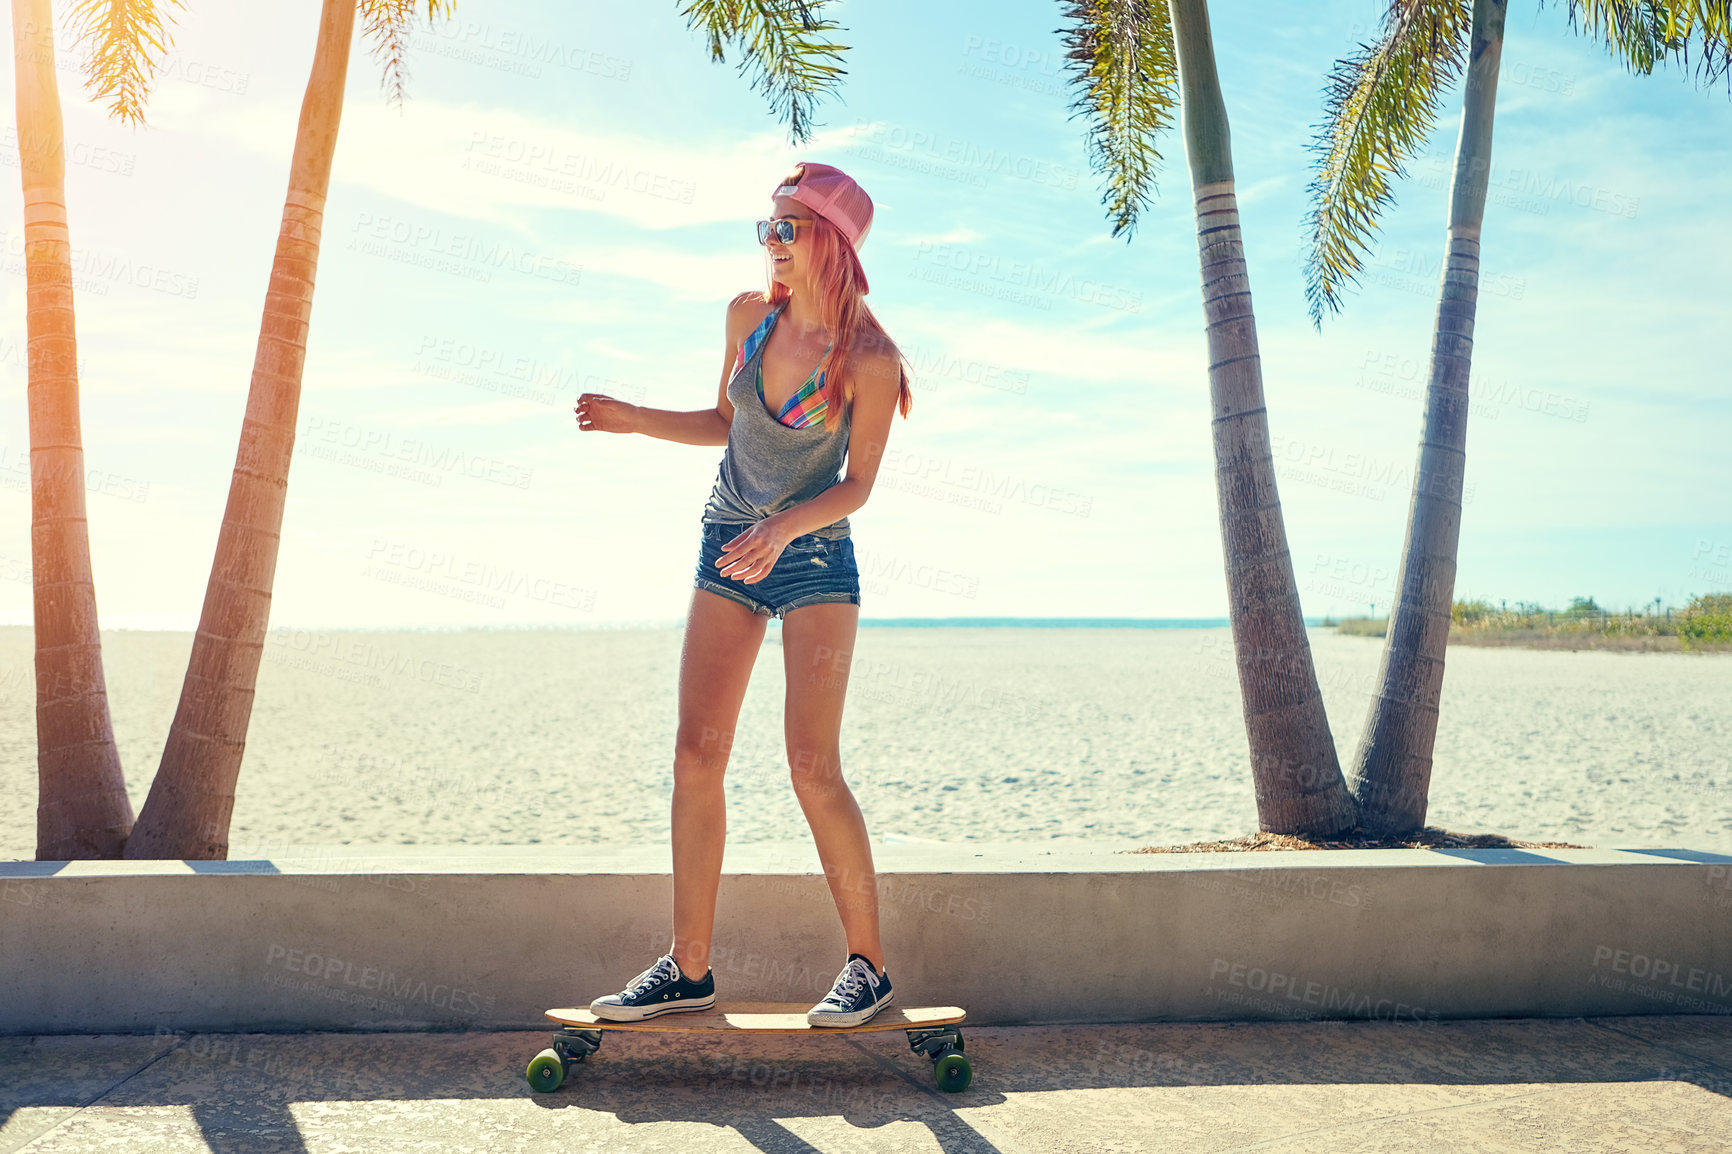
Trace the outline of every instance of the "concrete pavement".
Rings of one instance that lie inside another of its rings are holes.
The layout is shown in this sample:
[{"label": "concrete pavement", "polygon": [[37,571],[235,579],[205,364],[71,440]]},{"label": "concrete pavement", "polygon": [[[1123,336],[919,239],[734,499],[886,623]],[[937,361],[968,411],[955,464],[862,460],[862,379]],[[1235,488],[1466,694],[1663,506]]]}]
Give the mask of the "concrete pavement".
[{"label": "concrete pavement", "polygon": [[944,1095],[898,1032],[841,1038],[608,1036],[602,1051],[548,1096],[530,1091],[522,1067],[547,1039],[542,1032],[338,1034],[185,1034],[0,1038],[0,1152],[218,1152],[574,1151],[831,1152],[1273,1151],[1278,1153],[1400,1151],[1714,1152],[1732,1150],[1732,1018],[1704,1014],[1610,1018],[1169,1024],[964,1028],[975,1081],[963,1094]]}]

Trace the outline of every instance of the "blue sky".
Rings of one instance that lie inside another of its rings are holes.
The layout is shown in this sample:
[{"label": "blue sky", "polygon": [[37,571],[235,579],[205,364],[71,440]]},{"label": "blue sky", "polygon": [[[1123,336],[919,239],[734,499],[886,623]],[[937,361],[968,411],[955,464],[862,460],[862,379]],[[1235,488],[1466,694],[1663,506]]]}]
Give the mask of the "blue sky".
[{"label": "blue sky", "polygon": [[[727,299],[764,281],[751,225],[790,162],[820,158],[856,175],[879,209],[864,252],[874,309],[916,367],[912,417],[896,422],[878,488],[853,521],[867,616],[1217,616],[1225,612],[1192,215],[1181,139],[1167,139],[1158,199],[1129,243],[1111,239],[1058,62],[1057,5],[907,4],[844,5],[849,75],[812,145],[795,149],[732,65],[714,66],[671,4],[619,5],[460,1],[457,21],[415,37],[409,103],[388,110],[371,60],[355,53],[328,206],[272,624],[320,627],[674,623],[685,613],[704,503],[722,450],[577,432],[569,406],[586,389],[675,410],[714,404]],[[1674,70],[1633,78],[1568,30],[1561,9],[1523,1],[1509,15],[1487,219],[1458,595],[1559,602],[1588,593],[1615,607],[1732,587],[1724,317],[1732,310],[1727,90],[1698,91]],[[92,541],[104,625],[190,628],[196,619],[225,498],[316,19],[316,5],[197,9],[185,15],[144,131],[109,124],[63,68]],[[1311,136],[1329,63],[1371,29],[1375,3],[1216,4],[1215,22],[1288,531],[1307,614],[1387,607],[1405,526],[1458,101],[1398,194],[1361,293],[1317,334],[1306,317],[1298,257]],[[21,212],[9,108],[0,208],[6,255],[0,389],[0,622],[28,623],[30,608]]]}]

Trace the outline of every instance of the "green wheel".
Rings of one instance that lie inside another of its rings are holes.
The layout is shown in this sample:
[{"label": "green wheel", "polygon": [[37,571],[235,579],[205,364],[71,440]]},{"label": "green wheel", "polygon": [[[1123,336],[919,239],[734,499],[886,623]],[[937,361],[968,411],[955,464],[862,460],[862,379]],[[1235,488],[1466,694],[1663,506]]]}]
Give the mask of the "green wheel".
[{"label": "green wheel", "polygon": [[962,1053],[953,1051],[939,1057],[935,1063],[935,1078],[938,1085],[942,1090],[952,1093],[960,1092],[968,1087],[972,1078],[971,1064]]},{"label": "green wheel", "polygon": [[535,1091],[545,1093],[555,1091],[562,1085],[565,1075],[565,1066],[557,1053],[551,1049],[544,1049],[529,1062],[526,1071],[527,1080]]}]

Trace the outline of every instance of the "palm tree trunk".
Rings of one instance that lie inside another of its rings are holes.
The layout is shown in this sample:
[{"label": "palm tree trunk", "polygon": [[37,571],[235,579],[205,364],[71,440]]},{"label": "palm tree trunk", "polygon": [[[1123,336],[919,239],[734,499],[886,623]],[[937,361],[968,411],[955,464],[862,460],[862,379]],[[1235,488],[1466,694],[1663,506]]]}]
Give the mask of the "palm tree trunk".
[{"label": "palm tree trunk", "polygon": [[1309,649],[1276,486],[1254,318],[1234,192],[1229,129],[1214,60],[1206,0],[1170,0],[1170,10],[1179,65],[1185,138],[1194,191],[1210,364],[1209,371],[1218,498],[1232,628],[1261,829],[1276,832],[1334,833],[1354,826],[1356,815],[1342,776]]},{"label": "palm tree trunk", "polygon": [[1352,788],[1367,830],[1394,833],[1424,827],[1455,579],[1462,507],[1469,378],[1476,310],[1481,228],[1488,182],[1496,91],[1507,0],[1475,0],[1460,138],[1455,160],[1444,266],[1435,326],[1423,427],[1395,601],[1388,622],[1378,684],[1352,770]]},{"label": "palm tree trunk", "polygon": [[267,294],[237,458],[199,626],[177,710],[158,771],[127,848],[128,858],[222,859],[227,855],[229,825],[266,631],[291,458],[325,199],[338,131],[356,6],[355,0],[324,0],[314,61],[301,112],[285,204]]},{"label": "palm tree trunk", "polygon": [[24,209],[24,250],[27,280],[28,414],[32,484],[32,561],[39,793],[36,854],[39,861],[121,857],[133,822],[107,700],[89,543],[79,403],[73,285],[64,186],[63,126],[55,70],[50,0],[12,0],[16,117]]}]

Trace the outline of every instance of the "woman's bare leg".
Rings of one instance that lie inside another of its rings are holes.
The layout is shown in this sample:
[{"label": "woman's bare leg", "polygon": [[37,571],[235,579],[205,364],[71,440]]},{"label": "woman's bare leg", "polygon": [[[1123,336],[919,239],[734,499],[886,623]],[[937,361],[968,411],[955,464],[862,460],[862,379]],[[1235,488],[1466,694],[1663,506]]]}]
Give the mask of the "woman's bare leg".
[{"label": "woman's bare leg", "polygon": [[697,981],[709,967],[709,956],[726,831],[724,776],[738,716],[769,619],[737,602],[704,589],[693,589],[681,655],[671,826],[673,885],[673,957],[683,973]]},{"label": "woman's bare leg", "polygon": [[839,732],[858,619],[858,605],[838,602],[804,606],[785,613],[782,634],[786,680],[785,725],[788,756],[794,788],[813,835],[845,931],[849,953],[861,953],[882,973],[884,964],[880,938],[875,874],[865,820],[840,770]]}]

